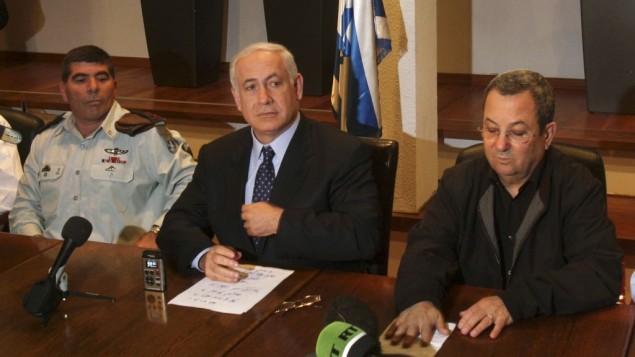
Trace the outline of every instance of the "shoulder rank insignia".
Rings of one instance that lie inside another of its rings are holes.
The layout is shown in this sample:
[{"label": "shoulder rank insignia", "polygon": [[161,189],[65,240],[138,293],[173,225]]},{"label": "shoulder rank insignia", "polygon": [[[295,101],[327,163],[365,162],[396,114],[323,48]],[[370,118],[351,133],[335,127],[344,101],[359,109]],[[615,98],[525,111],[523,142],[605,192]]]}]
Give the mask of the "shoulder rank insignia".
[{"label": "shoulder rank insignia", "polygon": [[[164,119],[154,114],[140,111],[132,111],[123,115],[115,124],[116,130],[133,137],[154,127],[165,142],[168,149],[173,154],[177,152],[180,143],[173,137],[167,127]],[[183,148],[186,152],[191,153],[188,146],[184,145]]]},{"label": "shoulder rank insignia", "polygon": [[35,134],[36,135],[37,135],[43,132],[48,129],[56,126],[62,122],[65,118],[64,117],[64,113],[59,115],[51,121],[47,122],[46,124],[39,128]]}]

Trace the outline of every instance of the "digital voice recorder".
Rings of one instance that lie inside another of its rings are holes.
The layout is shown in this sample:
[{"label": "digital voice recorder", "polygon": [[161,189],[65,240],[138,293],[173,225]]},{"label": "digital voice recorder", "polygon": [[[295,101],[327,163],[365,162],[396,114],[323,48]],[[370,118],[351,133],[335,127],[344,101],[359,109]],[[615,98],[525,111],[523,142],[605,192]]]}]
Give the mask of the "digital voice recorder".
[{"label": "digital voice recorder", "polygon": [[161,251],[153,250],[145,250],[142,254],[144,287],[146,290],[163,291],[167,290],[167,277],[163,257]]}]

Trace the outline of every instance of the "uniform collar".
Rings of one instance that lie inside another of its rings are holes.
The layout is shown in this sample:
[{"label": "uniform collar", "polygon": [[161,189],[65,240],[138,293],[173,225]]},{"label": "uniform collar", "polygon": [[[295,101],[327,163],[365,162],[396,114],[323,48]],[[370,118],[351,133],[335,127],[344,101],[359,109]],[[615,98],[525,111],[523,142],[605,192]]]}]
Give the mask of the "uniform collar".
[{"label": "uniform collar", "polygon": [[72,133],[83,139],[88,139],[94,137],[100,131],[104,131],[102,132],[113,140],[117,134],[115,126],[116,121],[129,111],[122,108],[119,103],[115,100],[108,114],[98,129],[86,138],[83,138],[75,124],[75,118],[70,110],[63,115],[66,120],[63,121],[63,125],[59,125],[55,130],[54,135],[60,135],[64,130]]}]

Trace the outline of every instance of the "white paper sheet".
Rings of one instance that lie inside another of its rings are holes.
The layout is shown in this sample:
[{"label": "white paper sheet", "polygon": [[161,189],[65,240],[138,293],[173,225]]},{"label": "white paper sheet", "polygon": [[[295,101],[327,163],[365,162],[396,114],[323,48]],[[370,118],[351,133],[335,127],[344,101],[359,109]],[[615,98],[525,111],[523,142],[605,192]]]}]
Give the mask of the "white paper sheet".
[{"label": "white paper sheet", "polygon": [[219,312],[235,314],[242,314],[250,309],[270,292],[287,277],[291,275],[294,271],[267,267],[255,266],[253,270],[249,270],[237,269],[249,275],[236,283],[226,283],[215,281],[205,278],[194,285],[171,300],[169,304],[179,305],[207,309]]},{"label": "white paper sheet", "polygon": [[[442,346],[449,336],[450,335],[444,335],[438,332],[438,330],[435,330],[435,332],[431,341],[430,344],[434,349],[438,351]],[[450,331],[453,331],[456,326],[456,323],[448,323],[447,325]]]},{"label": "white paper sheet", "polygon": [[[443,335],[436,330],[429,345],[423,346],[421,345],[420,340],[416,340],[409,348],[405,348],[400,344],[396,345],[392,345],[389,339],[383,337],[391,324],[390,323],[381,335],[380,340],[382,352],[386,355],[422,357],[430,357],[435,356],[438,351],[449,336]],[[455,323],[448,323],[448,327],[452,332],[456,325]]]}]

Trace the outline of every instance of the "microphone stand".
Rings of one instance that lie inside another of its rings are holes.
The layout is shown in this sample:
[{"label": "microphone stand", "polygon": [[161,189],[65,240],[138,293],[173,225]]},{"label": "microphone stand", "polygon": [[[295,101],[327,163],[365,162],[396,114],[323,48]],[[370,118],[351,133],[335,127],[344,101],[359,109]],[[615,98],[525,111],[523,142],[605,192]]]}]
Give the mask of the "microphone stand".
[{"label": "microphone stand", "polygon": [[45,327],[50,319],[60,301],[61,300],[66,301],[66,299],[72,296],[95,299],[106,300],[110,300],[113,304],[116,300],[116,298],[93,293],[83,292],[68,290],[68,276],[66,272],[62,272],[63,270],[63,266],[58,273],[59,279],[59,283],[54,288],[53,294],[55,294],[59,297],[53,300],[54,306],[51,307],[51,311],[43,313],[41,317],[43,318],[42,327]]},{"label": "microphone stand", "polygon": [[72,291],[66,291],[62,293],[62,300],[64,300],[65,301],[68,297],[73,296],[87,298],[106,300],[109,300],[114,303],[116,300],[116,298],[108,296],[101,295],[99,294],[86,292]]},{"label": "microphone stand", "polygon": [[61,296],[64,301],[69,297],[74,296],[78,297],[96,299],[105,300],[109,300],[114,303],[116,300],[116,298],[108,296],[98,294],[94,293],[74,291],[72,290],[68,290],[68,276],[66,272],[63,272],[60,278],[59,284],[59,288],[62,294]]}]

